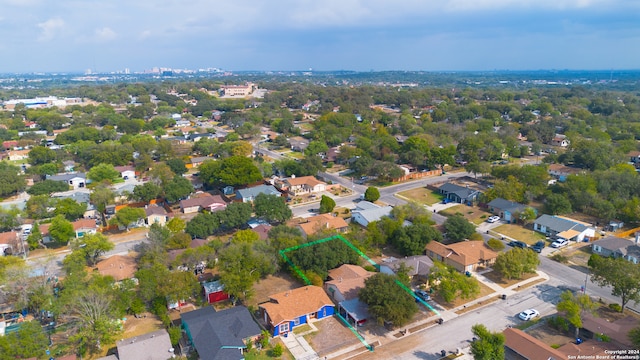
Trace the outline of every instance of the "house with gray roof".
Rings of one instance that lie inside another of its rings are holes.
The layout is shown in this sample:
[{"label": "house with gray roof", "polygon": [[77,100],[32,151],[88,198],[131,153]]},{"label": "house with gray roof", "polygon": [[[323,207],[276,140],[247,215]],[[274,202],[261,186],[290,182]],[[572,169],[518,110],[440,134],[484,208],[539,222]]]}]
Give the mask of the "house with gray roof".
[{"label": "house with gray roof", "polygon": [[595,229],[591,224],[561,216],[544,214],[534,221],[534,230],[542,233],[549,237],[577,241],[579,242],[595,236]]},{"label": "house with gray roof", "polygon": [[411,278],[415,277],[419,277],[423,279],[427,279],[434,264],[432,259],[425,255],[416,255],[398,259],[394,257],[384,258],[380,266],[380,272],[383,273],[394,275],[400,267],[403,263],[409,270],[407,275]]},{"label": "house with gray roof", "polygon": [[382,217],[389,216],[393,208],[390,206],[386,206],[382,207],[373,203],[366,201],[361,201],[357,206],[357,207],[352,213],[352,222],[356,222],[364,227],[367,227],[369,223],[380,220]]},{"label": "house with gray roof", "polygon": [[83,188],[87,186],[88,181],[85,173],[70,173],[66,174],[47,175],[46,179],[50,180],[55,181],[63,182],[73,187],[73,189]]},{"label": "house with gray roof", "polygon": [[262,193],[268,195],[274,195],[281,196],[281,193],[272,185],[260,185],[258,186],[244,189],[236,190],[236,199],[240,200],[243,202],[253,202],[257,195]]},{"label": "house with gray roof", "polygon": [[201,360],[240,360],[245,358],[243,353],[246,348],[246,341],[254,339],[261,335],[261,329],[245,306],[238,306],[223,310],[217,312],[211,305],[197,310],[181,314],[182,325],[189,341],[188,347],[193,346]]},{"label": "house with gray roof", "polygon": [[608,236],[597,241],[592,244],[593,253],[606,257],[623,258],[628,261],[632,262],[636,264],[640,263],[640,235],[636,233],[636,242],[633,241],[613,236]]},{"label": "house with gray roof", "polygon": [[[490,212],[501,217],[501,218],[509,223],[515,223],[518,219],[518,215],[530,206],[500,198],[497,198],[487,203],[488,209]],[[537,212],[534,208],[534,210],[537,216]]]},{"label": "house with gray roof", "polygon": [[480,194],[480,191],[471,188],[467,186],[462,186],[452,183],[445,183],[438,188],[438,191],[445,197],[445,201],[449,202],[464,203],[471,203],[476,202]]},{"label": "house with gray roof", "polygon": [[174,349],[171,344],[170,338],[168,332],[164,329],[148,333],[143,335],[125,339],[116,342],[119,360],[166,360],[174,357]]}]

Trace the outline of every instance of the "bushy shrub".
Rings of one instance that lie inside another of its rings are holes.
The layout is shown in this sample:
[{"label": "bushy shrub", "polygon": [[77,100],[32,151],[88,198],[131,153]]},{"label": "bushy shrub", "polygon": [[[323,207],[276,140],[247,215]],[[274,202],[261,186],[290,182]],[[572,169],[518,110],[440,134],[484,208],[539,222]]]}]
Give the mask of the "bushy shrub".
[{"label": "bushy shrub", "polygon": [[497,239],[493,238],[492,238],[487,241],[487,244],[492,250],[499,251],[503,250],[505,248],[505,244],[501,241]]},{"label": "bushy shrub", "polygon": [[553,328],[559,330],[566,332],[569,330],[569,324],[564,318],[557,316],[553,316],[555,317],[552,317],[547,320],[547,324]]},{"label": "bushy shrub", "polygon": [[620,304],[616,303],[612,303],[607,306],[612,310],[618,312],[622,312],[622,308]]},{"label": "bushy shrub", "polygon": [[284,350],[281,344],[277,344],[271,351],[272,356],[275,357],[281,357],[284,351]]}]

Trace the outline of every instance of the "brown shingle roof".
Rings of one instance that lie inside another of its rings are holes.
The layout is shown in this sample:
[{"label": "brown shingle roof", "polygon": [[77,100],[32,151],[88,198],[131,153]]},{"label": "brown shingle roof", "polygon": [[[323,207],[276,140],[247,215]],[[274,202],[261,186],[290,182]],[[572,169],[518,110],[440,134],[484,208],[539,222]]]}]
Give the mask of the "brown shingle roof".
[{"label": "brown shingle roof", "polygon": [[512,350],[526,359],[552,359],[557,360],[566,359],[566,355],[559,351],[552,348],[548,345],[526,333],[521,330],[513,328],[508,328],[503,331],[505,338],[505,346]]},{"label": "brown shingle roof", "polygon": [[18,239],[18,233],[16,232],[2,232],[4,233],[0,233],[0,244],[15,244]]},{"label": "brown shingle roof", "polygon": [[97,229],[96,221],[93,219],[79,219],[72,223],[75,232],[76,231],[80,229]]},{"label": "brown shingle roof", "polygon": [[370,272],[359,266],[348,264],[344,264],[337,268],[328,271],[328,275],[332,280],[349,279],[354,279],[359,278],[366,277],[370,276]]},{"label": "brown shingle roof", "polygon": [[192,198],[180,201],[180,207],[183,209],[197,206],[203,208],[211,206],[213,204],[219,203],[222,204],[226,204],[222,197],[218,195],[212,195],[208,193],[204,193],[193,196]]},{"label": "brown shingle roof", "polygon": [[135,259],[129,256],[118,255],[114,255],[96,264],[96,269],[102,276],[112,276],[116,281],[120,281],[131,278],[133,277],[137,269],[137,264]]},{"label": "brown shingle roof", "polygon": [[276,325],[286,320],[293,320],[303,315],[313,313],[318,311],[325,306],[333,306],[333,303],[322,288],[317,286],[307,286],[295,289],[275,294],[270,296],[271,301],[260,305],[268,314],[271,321],[272,325]]},{"label": "brown shingle roof", "polygon": [[335,217],[330,214],[320,214],[322,215],[313,216],[308,218],[306,223],[299,224],[300,227],[306,235],[311,235],[317,232],[322,229],[340,229],[348,227],[348,225],[345,220],[340,217]]},{"label": "brown shingle roof", "polygon": [[465,266],[476,264],[481,260],[490,260],[496,258],[498,254],[487,247],[483,241],[464,241],[448,245],[445,245],[436,241],[432,241],[427,244],[426,249],[435,253],[444,258],[448,258],[449,260]]}]

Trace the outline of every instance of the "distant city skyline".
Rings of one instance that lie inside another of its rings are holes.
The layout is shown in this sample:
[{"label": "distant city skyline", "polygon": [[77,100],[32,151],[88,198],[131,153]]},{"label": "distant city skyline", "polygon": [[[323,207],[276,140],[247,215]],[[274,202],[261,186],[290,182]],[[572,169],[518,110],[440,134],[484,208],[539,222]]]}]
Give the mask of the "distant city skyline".
[{"label": "distant city skyline", "polygon": [[620,0],[400,0],[343,0],[339,1],[279,0],[269,1],[245,0],[191,1],[187,4],[166,0],[107,1],[99,2],[60,0],[0,0],[0,73],[61,72],[126,72],[141,72],[157,67],[192,70],[214,68],[232,71],[336,70],[375,71],[396,70],[455,71],[566,69],[594,70],[640,69],[640,2]]}]

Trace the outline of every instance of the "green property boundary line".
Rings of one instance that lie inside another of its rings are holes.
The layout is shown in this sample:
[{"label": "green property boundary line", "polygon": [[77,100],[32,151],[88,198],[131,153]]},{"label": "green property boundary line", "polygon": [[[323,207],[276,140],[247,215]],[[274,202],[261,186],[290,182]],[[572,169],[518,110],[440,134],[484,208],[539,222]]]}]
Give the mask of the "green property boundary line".
[{"label": "green property boundary line", "polygon": [[[371,259],[341,235],[335,235],[330,237],[321,239],[287,248],[279,251],[280,256],[285,260],[307,285],[312,285],[311,281],[303,273],[291,260],[286,254],[288,252],[330,241],[336,240],[340,240],[351,249],[377,269],[380,270],[380,265]],[[412,290],[398,280],[394,281],[407,293],[438,316],[440,316],[439,312],[424,300],[414,294]],[[341,319],[350,329],[364,345],[369,351],[373,351],[373,347],[366,342],[365,340],[352,325],[336,312],[337,317]]]}]

